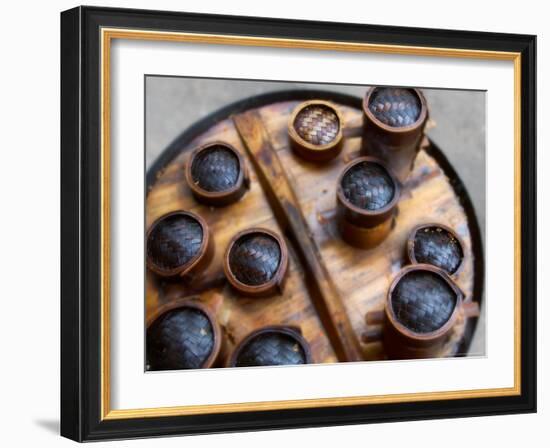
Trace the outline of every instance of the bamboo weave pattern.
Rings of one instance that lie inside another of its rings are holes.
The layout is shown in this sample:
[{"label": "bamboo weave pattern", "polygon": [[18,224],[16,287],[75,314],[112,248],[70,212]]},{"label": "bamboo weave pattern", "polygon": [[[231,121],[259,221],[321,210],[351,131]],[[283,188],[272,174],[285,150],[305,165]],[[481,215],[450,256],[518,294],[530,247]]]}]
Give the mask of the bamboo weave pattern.
[{"label": "bamboo weave pattern", "polygon": [[158,318],[147,331],[147,342],[148,364],[149,370],[194,369],[202,367],[212,351],[214,346],[214,336],[212,326],[206,315],[199,310],[187,307],[169,311]]},{"label": "bamboo weave pattern", "polygon": [[147,242],[147,251],[148,255],[158,268],[170,270],[184,265],[190,261],[199,251],[202,243],[203,235],[203,231],[201,225],[193,218],[189,216],[176,214],[168,217],[157,223],[150,233]]},{"label": "bamboo weave pattern", "polygon": [[232,273],[242,283],[255,286],[264,284],[273,278],[279,266],[281,257],[281,250],[278,243],[275,239],[268,235],[258,233],[245,235],[237,240],[232,247],[229,257],[229,265]]},{"label": "bamboo weave pattern", "polygon": [[417,262],[431,264],[436,266],[446,271],[447,273],[452,274],[458,269],[463,257],[461,246],[454,236],[444,229],[437,227],[428,227],[419,230],[415,235],[414,248],[414,254]]},{"label": "bamboo weave pattern", "polygon": [[381,208],[388,204],[393,199],[395,192],[395,187],[393,181],[384,168],[377,164],[364,161],[357,164],[350,168],[344,176],[342,180],[342,186],[345,197],[354,205],[360,208],[368,210],[376,210]]},{"label": "bamboo weave pattern", "polygon": [[415,123],[420,114],[421,106],[419,99],[415,92],[409,89],[395,88],[377,88],[373,93],[370,99],[369,108],[376,118],[386,125],[394,127],[402,127],[409,126]]},{"label": "bamboo weave pattern", "polygon": [[306,107],[298,113],[295,119],[294,126],[301,138],[310,143],[316,145],[325,145],[331,143],[336,137],[338,133],[340,125],[337,115],[329,108],[323,105],[312,105]]},{"label": "bamboo weave pattern", "polygon": [[457,296],[448,284],[436,274],[428,271],[423,272],[413,271],[403,276],[393,291],[392,296],[392,306],[397,320],[411,330],[420,333],[426,333],[434,331],[443,326],[449,319],[455,307]]},{"label": "bamboo weave pattern", "polygon": [[233,152],[221,146],[215,146],[203,150],[194,158],[191,170],[193,181],[201,188],[210,192],[221,192],[229,189],[236,184],[240,170],[238,159]]},{"label": "bamboo weave pattern", "polygon": [[238,356],[236,363],[237,367],[280,365],[306,364],[306,356],[300,344],[293,338],[287,334],[276,332],[266,332],[255,337],[244,346]]}]

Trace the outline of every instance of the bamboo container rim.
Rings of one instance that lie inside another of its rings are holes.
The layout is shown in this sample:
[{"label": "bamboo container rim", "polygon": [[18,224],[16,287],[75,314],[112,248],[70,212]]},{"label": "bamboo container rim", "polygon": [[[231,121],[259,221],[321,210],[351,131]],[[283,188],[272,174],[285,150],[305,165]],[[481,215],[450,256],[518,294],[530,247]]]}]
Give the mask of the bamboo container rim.
[{"label": "bamboo container rim", "polygon": [[213,312],[210,308],[200,301],[200,295],[193,295],[180,298],[174,300],[157,308],[147,320],[147,330],[152,326],[154,322],[168,312],[183,308],[192,308],[198,310],[204,314],[209,321],[212,328],[214,343],[210,354],[201,367],[202,368],[210,368],[216,361],[221,350],[222,336],[221,328]]},{"label": "bamboo container rim", "polygon": [[[269,229],[259,227],[255,227],[240,231],[232,237],[228,245],[225,253],[223,266],[226,277],[232,286],[238,290],[247,294],[256,295],[260,295],[267,292],[276,287],[280,286],[286,273],[288,262],[288,250],[283,238],[277,233]],[[278,243],[280,250],[280,257],[279,264],[275,273],[269,281],[259,285],[248,285],[238,280],[231,270],[229,259],[231,251],[234,245],[241,237],[255,233],[262,234],[266,234],[274,239]]]},{"label": "bamboo container rim", "polygon": [[[386,297],[385,312],[387,318],[395,329],[401,334],[409,339],[421,342],[427,342],[438,339],[448,332],[455,324],[464,299],[464,293],[445,271],[433,265],[419,263],[414,265],[407,266],[399,271],[393,280],[390,286]],[[444,325],[434,331],[426,333],[415,332],[407,327],[398,320],[392,305],[392,295],[396,286],[403,277],[408,274],[416,271],[424,272],[428,271],[437,275],[444,280],[447,284],[456,294],[456,299],[453,311]]]},{"label": "bamboo container rim", "polygon": [[[233,145],[218,140],[204,144],[192,150],[191,154],[189,156],[185,169],[185,174],[186,180],[190,188],[194,192],[200,197],[204,197],[208,199],[220,199],[229,196],[237,191],[241,188],[246,176],[246,165],[243,157],[237,149]],[[192,166],[197,156],[204,151],[217,146],[220,146],[232,152],[237,158],[239,166],[239,173],[236,182],[231,188],[221,191],[209,191],[202,188],[194,181],[192,173]]]},{"label": "bamboo container rim", "polygon": [[420,89],[411,87],[394,87],[413,91],[417,96],[420,102],[421,110],[417,119],[412,125],[401,127],[394,127],[386,124],[381,121],[373,114],[368,106],[373,93],[380,88],[393,88],[390,86],[372,86],[367,92],[363,99],[362,108],[365,115],[378,126],[385,131],[400,134],[405,134],[419,127],[423,123],[425,122],[428,113],[427,102],[423,94]]},{"label": "bamboo container rim", "polygon": [[[362,156],[353,160],[346,165],[338,177],[337,184],[337,197],[341,203],[355,213],[362,216],[369,217],[377,217],[385,214],[394,208],[399,200],[401,191],[401,185],[393,173],[384,162],[377,158],[369,156]],[[344,177],[351,168],[363,162],[373,163],[378,165],[388,174],[394,185],[394,193],[391,201],[381,208],[374,210],[365,209],[357,206],[348,199],[343,192],[342,183]]]},{"label": "bamboo container rim", "polygon": [[421,230],[427,228],[440,228],[446,231],[454,238],[455,238],[459,245],[462,253],[462,258],[458,267],[451,273],[445,272],[452,277],[457,277],[464,267],[465,257],[465,246],[463,241],[453,229],[446,225],[432,222],[429,223],[426,223],[415,226],[411,231],[407,240],[407,253],[409,260],[412,264],[420,264],[417,260],[415,254],[415,246],[416,234]]},{"label": "bamboo container rim", "polygon": [[[311,364],[312,360],[311,349],[309,344],[302,334],[301,328],[293,325],[269,325],[267,326],[261,327],[254,330],[249,333],[237,344],[227,362],[227,367],[235,367],[238,357],[243,348],[255,337],[265,333],[281,333],[291,337],[297,341],[302,349],[305,357],[306,364]],[[259,366],[249,366],[252,367],[261,367]]]},{"label": "bamboo container rim", "polygon": [[151,260],[149,256],[146,256],[146,261],[147,267],[157,274],[163,276],[169,277],[178,275],[183,276],[190,272],[201,260],[207,253],[210,242],[210,236],[208,226],[202,217],[190,211],[181,210],[177,210],[165,214],[156,219],[149,228],[146,235],[146,243],[148,243],[151,232],[161,221],[172,216],[179,215],[190,217],[198,222],[202,230],[202,239],[200,247],[196,254],[186,263],[171,269],[164,269],[160,268]]},{"label": "bamboo container rim", "polygon": [[[340,143],[343,138],[344,119],[336,104],[325,100],[314,99],[302,102],[295,107],[289,118],[288,125],[289,136],[294,140],[295,143],[301,146],[306,150],[318,153],[332,149]],[[307,107],[316,106],[314,105],[327,107],[334,112],[338,120],[339,127],[338,132],[333,141],[323,145],[316,145],[307,141],[300,136],[296,130],[294,124],[297,117],[300,112]]]}]

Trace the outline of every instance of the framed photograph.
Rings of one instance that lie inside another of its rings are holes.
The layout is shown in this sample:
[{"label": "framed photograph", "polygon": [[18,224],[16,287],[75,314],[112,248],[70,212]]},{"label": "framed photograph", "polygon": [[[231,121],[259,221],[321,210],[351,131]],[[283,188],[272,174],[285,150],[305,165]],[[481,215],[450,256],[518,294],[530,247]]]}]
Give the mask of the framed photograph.
[{"label": "framed photograph", "polygon": [[84,7],[61,13],[61,220],[62,224],[61,435],[79,441],[531,412],[536,412],[536,203],[535,36]]}]

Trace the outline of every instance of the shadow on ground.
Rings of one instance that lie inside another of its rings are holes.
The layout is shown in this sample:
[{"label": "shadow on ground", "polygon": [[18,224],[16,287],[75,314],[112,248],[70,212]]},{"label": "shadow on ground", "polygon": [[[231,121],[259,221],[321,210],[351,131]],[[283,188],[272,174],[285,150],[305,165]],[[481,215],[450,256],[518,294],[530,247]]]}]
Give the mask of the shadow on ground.
[{"label": "shadow on ground", "polygon": [[34,422],[37,426],[45,430],[50,433],[59,434],[60,432],[60,424],[59,420],[53,419],[36,419]]}]

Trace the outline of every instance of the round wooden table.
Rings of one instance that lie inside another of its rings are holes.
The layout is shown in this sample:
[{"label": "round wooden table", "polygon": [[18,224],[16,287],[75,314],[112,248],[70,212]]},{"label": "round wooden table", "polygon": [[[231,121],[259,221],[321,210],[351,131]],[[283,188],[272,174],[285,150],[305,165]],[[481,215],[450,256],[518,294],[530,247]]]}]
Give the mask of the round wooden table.
[{"label": "round wooden table", "polygon": [[[183,132],[161,155],[147,173],[146,228],[161,215],[176,210],[188,210],[198,214],[208,223],[216,246],[214,258],[208,268],[191,280],[165,281],[149,271],[146,277],[146,312],[148,321],[160,308],[184,297],[193,297],[209,307],[221,325],[223,336],[220,365],[224,365],[236,345],[251,332],[267,325],[286,325],[299,327],[310,348],[315,363],[380,360],[386,358],[382,342],[364,342],[363,334],[377,330],[365,320],[367,312],[381,310],[392,279],[406,262],[405,251],[407,236],[416,225],[429,222],[438,222],[453,228],[465,244],[464,266],[455,280],[468,299],[482,302],[484,265],[480,232],[472,203],[462,182],[440,149],[425,138],[412,172],[403,188],[394,227],[386,240],[377,248],[367,251],[353,248],[342,241],[335,225],[336,181],[345,164],[359,155],[362,136],[361,98],[324,91],[284,91],[252,97],[226,107],[206,117]],[[242,298],[227,282],[223,273],[223,255],[230,240],[236,233],[251,227],[263,227],[284,235],[289,249],[288,276],[282,293],[266,298]],[[250,171],[250,188],[238,202],[218,209],[202,205],[195,200],[185,180],[185,166],[191,149],[212,141],[230,142],[242,155]],[[329,163],[317,164],[304,161],[290,150],[287,125],[290,114],[297,104],[310,98],[331,101],[338,107],[344,119],[344,147],[341,155]],[[454,333],[437,357],[466,355],[478,319],[463,319],[455,327]]]}]

